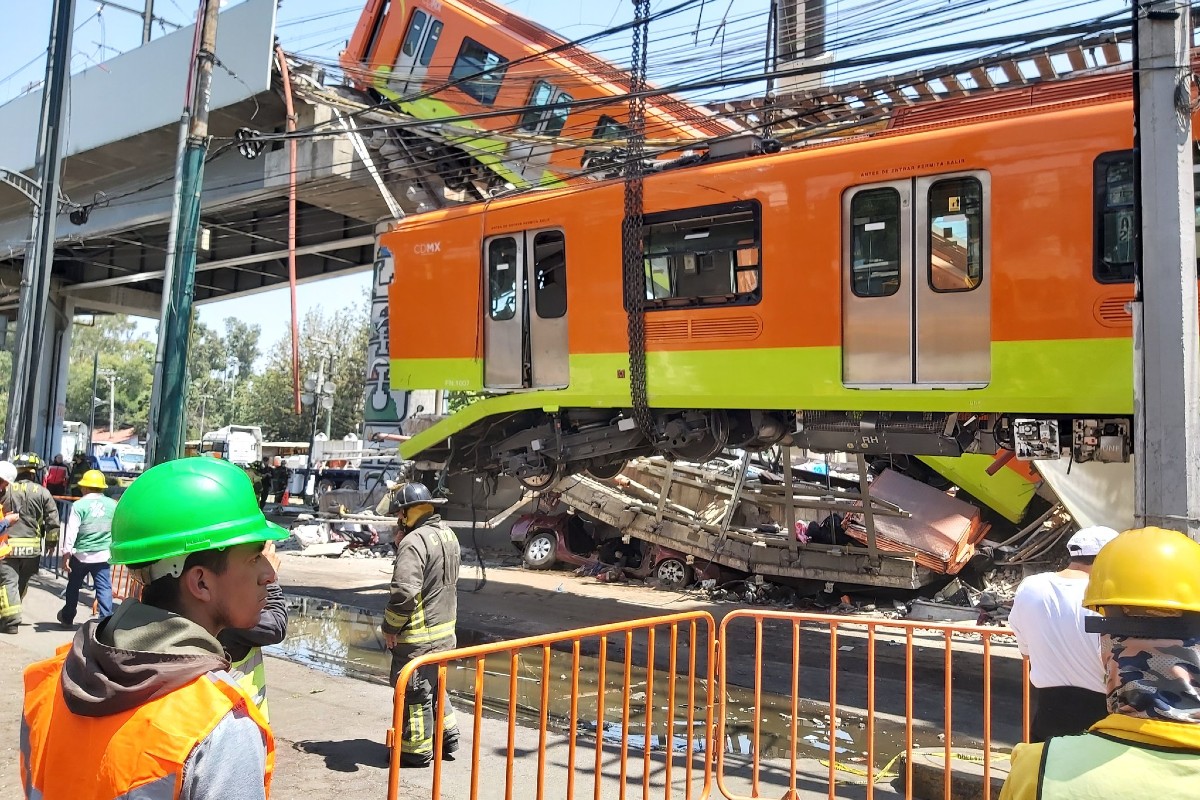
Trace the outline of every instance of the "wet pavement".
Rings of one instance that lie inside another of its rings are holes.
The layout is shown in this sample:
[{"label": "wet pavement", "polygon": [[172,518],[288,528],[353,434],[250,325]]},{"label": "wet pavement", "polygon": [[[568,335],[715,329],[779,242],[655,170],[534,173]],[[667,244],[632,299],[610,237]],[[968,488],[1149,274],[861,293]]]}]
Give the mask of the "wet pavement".
[{"label": "wet pavement", "polygon": [[[697,667],[695,689],[689,679],[688,643],[681,634],[673,695],[667,670],[658,666],[650,671],[632,663],[626,668],[621,635],[611,637],[605,662],[584,653],[537,648],[457,662],[447,667],[446,680],[452,703],[468,718],[476,706],[490,719],[507,719],[510,712],[521,726],[569,735],[572,728],[572,691],[575,695],[576,740],[594,743],[598,729],[601,742],[635,753],[670,750],[676,753],[703,752],[706,684],[703,667]],[[288,640],[267,652],[332,674],[386,685],[391,657],[384,649],[379,613],[308,596],[289,596],[290,615]],[[829,758],[830,726],[827,701],[800,697],[793,712],[792,697],[762,691],[756,701],[753,689],[730,686],[727,691],[723,748],[726,754],[773,759],[790,759],[794,735],[798,758]],[[866,766],[870,741],[874,737],[875,769],[882,769],[907,746],[905,725],[880,714],[873,720],[843,711],[833,735],[837,761]],[[912,746],[942,747],[944,740],[932,728],[917,726],[912,735]],[[459,647],[483,643],[488,637],[460,629]],[[629,710],[621,704],[627,668],[629,677]],[[974,744],[960,738],[955,744]]]}]

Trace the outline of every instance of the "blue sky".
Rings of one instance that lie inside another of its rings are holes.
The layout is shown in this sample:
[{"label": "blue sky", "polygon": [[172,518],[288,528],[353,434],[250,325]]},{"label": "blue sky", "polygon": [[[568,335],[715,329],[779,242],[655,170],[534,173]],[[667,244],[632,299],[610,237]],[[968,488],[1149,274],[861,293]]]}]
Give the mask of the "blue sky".
[{"label": "blue sky", "polygon": [[[931,21],[888,27],[877,11],[881,5],[895,9],[919,5],[911,0],[829,0],[829,38],[840,54],[875,52],[1075,22],[1128,6],[1123,0],[1002,0],[974,5],[973,11]],[[757,70],[769,0],[710,0],[651,28],[650,78],[661,84],[682,75],[693,78]],[[43,77],[51,0],[0,0],[0,104],[14,97]],[[310,57],[334,60],[358,19],[365,0],[281,0],[278,33],[285,49]],[[76,72],[99,64],[141,43],[142,18],[111,7],[101,10],[96,0],[77,0],[72,67]],[[627,0],[498,0],[503,4],[570,38],[577,38],[632,19],[632,3]],[[287,289],[200,306],[200,320],[219,328],[222,318],[232,316],[261,323],[265,346],[286,334],[288,323]],[[298,293],[301,314],[317,305],[329,312],[359,300],[370,281],[369,272],[300,286]],[[177,24],[191,24],[198,0],[155,0],[155,14]],[[627,36],[589,46],[619,64],[628,58]],[[750,93],[762,87],[745,87],[724,92],[712,91],[696,100]],[[972,6],[972,0],[956,0],[927,7],[941,9]],[[671,7],[680,0],[653,0],[653,11]],[[879,71],[896,74],[909,65],[895,64]],[[143,0],[123,0],[122,5],[138,8]],[[155,24],[155,38],[172,29]],[[261,312],[266,307],[281,310],[268,316]]]}]

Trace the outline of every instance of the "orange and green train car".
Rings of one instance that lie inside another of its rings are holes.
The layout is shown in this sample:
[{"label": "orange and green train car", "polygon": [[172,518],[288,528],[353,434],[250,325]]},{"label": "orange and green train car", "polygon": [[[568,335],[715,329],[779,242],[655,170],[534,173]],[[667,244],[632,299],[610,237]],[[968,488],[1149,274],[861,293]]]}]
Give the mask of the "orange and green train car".
[{"label": "orange and green train car", "polygon": [[[402,111],[420,120],[449,120],[460,133],[447,136],[452,151],[437,154],[439,175],[454,188],[467,188],[477,195],[478,184],[524,188],[555,185],[577,177],[596,177],[618,166],[622,157],[612,149],[627,137],[629,76],[620,69],[532,21],[487,0],[368,0],[340,62],[350,82],[395,104]],[[667,149],[730,134],[734,129],[706,111],[667,94],[646,99],[646,137]],[[471,180],[482,171],[486,180]]]},{"label": "orange and green train car", "polygon": [[782,441],[808,448],[946,457],[1014,449],[1019,457],[1055,456],[1070,446],[1077,461],[1127,459],[1133,406],[1131,320],[1134,238],[1131,98],[1125,81],[1030,106],[1028,93],[988,111],[812,147],[664,171],[644,180],[644,343],[648,413],[639,424],[631,407],[629,322],[622,265],[623,184],[617,181],[531,194],[412,217],[382,237],[395,259],[396,279],[390,290],[392,387],[480,392],[487,396],[405,442],[402,455],[449,461],[451,468],[502,471],[537,487],[572,469],[612,473],[631,455],[656,451],[698,461],[725,447],[760,448]]}]

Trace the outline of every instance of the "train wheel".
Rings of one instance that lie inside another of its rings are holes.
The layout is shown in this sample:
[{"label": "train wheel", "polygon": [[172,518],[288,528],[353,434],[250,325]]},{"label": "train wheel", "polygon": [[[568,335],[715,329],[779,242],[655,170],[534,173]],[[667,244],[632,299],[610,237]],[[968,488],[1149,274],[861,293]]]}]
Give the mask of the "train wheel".
[{"label": "train wheel", "polygon": [[724,450],[729,441],[730,425],[727,415],[722,410],[710,414],[708,429],[703,437],[683,445],[670,448],[671,455],[678,459],[691,462],[702,463],[710,460]]},{"label": "train wheel", "polygon": [[539,492],[549,488],[563,476],[564,468],[560,463],[545,460],[538,471],[516,476],[518,480],[524,488],[535,492]]},{"label": "train wheel", "polygon": [[625,459],[620,459],[616,461],[606,463],[594,464],[587,467],[586,471],[593,477],[602,480],[607,480],[615,477],[622,471],[626,464]]}]

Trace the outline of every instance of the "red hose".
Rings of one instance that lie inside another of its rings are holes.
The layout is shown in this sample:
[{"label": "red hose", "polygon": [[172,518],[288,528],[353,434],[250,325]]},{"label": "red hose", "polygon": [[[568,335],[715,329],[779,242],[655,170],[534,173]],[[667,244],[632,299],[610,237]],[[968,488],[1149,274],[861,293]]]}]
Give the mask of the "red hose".
[{"label": "red hose", "polygon": [[[297,294],[296,248],[297,188],[297,165],[298,143],[295,137],[288,140],[289,154],[288,233],[287,247],[291,313],[291,332],[294,408],[296,414],[301,414],[301,387],[299,341],[299,328]],[[285,53],[280,45],[276,45],[276,51],[280,66],[286,109],[286,132],[292,134],[296,129],[296,119],[291,88],[290,76]]]}]

